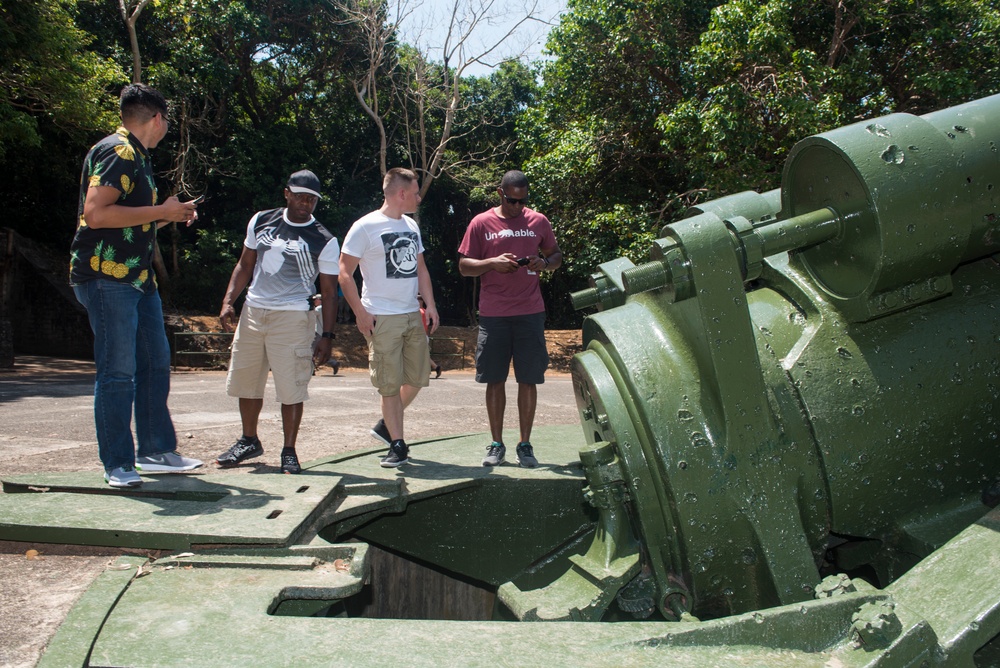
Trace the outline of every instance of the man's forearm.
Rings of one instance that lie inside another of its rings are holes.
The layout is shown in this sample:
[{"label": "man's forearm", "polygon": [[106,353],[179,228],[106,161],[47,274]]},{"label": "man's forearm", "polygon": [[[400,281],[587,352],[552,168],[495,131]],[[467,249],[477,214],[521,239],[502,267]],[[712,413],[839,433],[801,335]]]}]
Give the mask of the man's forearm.
[{"label": "man's forearm", "polygon": [[338,306],[337,287],[339,283],[339,277],[335,275],[320,274],[321,304],[322,302],[322,331],[326,332],[330,332],[334,331]]},{"label": "man's forearm", "polygon": [[104,207],[85,209],[84,217],[88,226],[97,229],[121,229],[131,227],[136,227],[155,222],[160,220],[160,206],[147,206],[135,207],[116,205]]},{"label": "man's forearm", "polygon": [[545,257],[545,261],[546,263],[545,270],[553,271],[561,266],[563,258],[561,251],[557,251]]},{"label": "man's forearm", "polygon": [[480,260],[464,257],[460,261],[459,266],[460,274],[467,277],[477,277],[489,272],[492,268],[491,260]]},{"label": "man's forearm", "polygon": [[[346,281],[342,278],[338,281],[344,297],[354,313],[357,313],[361,307],[362,309],[356,283],[351,275]],[[342,268],[340,276],[345,276]]]},{"label": "man's forearm", "polygon": [[233,271],[230,281],[223,299],[223,306],[233,306],[236,300],[246,287],[248,283],[248,278],[246,277],[241,264],[237,264]]}]

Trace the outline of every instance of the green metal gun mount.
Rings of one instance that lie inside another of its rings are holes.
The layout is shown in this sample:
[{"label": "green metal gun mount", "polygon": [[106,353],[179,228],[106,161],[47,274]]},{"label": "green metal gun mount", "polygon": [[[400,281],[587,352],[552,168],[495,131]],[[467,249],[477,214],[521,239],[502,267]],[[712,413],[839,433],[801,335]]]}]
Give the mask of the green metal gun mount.
[{"label": "green metal gun mount", "polygon": [[924,116],[896,114],[808,138],[795,145],[785,165],[780,192],[741,194],[707,203],[661,231],[648,263],[635,266],[623,257],[600,266],[588,289],[572,295],[576,307],[599,307],[583,326],[585,350],[572,365],[585,436],[597,456],[583,460],[588,480],[602,480],[601,512],[614,532],[615,558],[637,554],[641,571],[624,589],[640,590],[663,619],[714,618],[808,600],[824,574],[850,573],[886,587],[996,504],[994,485],[1000,472],[997,414],[1000,379],[1000,223],[997,217],[1000,188],[1000,95]]},{"label": "green metal gun mount", "polygon": [[176,552],[167,556],[121,558],[85,593],[43,655],[40,666],[406,665],[411,666],[987,666],[1000,665],[1000,442],[1000,221],[1000,95],[920,117],[897,114],[804,139],[789,154],[780,191],[738,194],[701,205],[662,230],[645,264],[619,258],[597,267],[589,288],[571,295],[577,308],[598,307],[583,323],[585,350],[573,360],[573,382],[582,424],[535,430],[545,445],[545,467],[487,469],[468,459],[485,436],[461,435],[412,444],[415,462],[399,470],[381,469],[369,450],[306,464],[302,476],[163,476],[135,491],[109,492],[89,474],[43,474],[6,478],[0,501],[0,538],[152,548]]}]

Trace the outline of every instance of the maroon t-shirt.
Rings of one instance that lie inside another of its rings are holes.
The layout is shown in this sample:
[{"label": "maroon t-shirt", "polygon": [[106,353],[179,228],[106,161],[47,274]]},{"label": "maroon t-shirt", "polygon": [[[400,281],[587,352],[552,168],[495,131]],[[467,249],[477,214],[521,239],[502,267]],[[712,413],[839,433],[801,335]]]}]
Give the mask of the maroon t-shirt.
[{"label": "maroon t-shirt", "polygon": [[[499,217],[493,208],[474,217],[467,229],[459,250],[460,255],[479,260],[495,257],[510,252],[518,258],[536,256],[541,248],[553,249],[557,244],[549,220],[542,214],[524,207],[522,214],[516,218],[506,219]],[[479,311],[482,316],[497,317],[534,314],[544,312],[545,308],[540,289],[539,275],[525,267],[519,267],[517,271],[507,274],[490,271],[480,276],[480,290]]]}]

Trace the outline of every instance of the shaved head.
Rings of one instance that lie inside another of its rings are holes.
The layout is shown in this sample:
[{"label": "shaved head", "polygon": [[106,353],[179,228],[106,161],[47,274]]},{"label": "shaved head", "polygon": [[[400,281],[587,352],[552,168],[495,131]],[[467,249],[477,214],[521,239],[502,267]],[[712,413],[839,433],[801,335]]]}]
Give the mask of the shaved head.
[{"label": "shaved head", "polygon": [[510,188],[528,188],[529,186],[528,180],[526,176],[522,171],[516,170],[510,170],[503,175],[500,183],[500,187],[505,189]]}]

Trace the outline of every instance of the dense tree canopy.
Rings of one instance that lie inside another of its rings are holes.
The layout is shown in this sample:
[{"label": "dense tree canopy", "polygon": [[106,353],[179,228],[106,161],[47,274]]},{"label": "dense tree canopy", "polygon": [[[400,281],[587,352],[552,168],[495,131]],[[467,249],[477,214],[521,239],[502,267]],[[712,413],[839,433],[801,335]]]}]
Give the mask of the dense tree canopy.
[{"label": "dense tree canopy", "polygon": [[6,224],[42,241],[65,244],[68,240],[66,234],[49,226],[58,224],[58,215],[40,225],[38,210],[43,203],[51,208],[53,192],[68,195],[55,207],[67,225],[72,226],[75,197],[72,193],[78,180],[83,151],[94,128],[114,126],[117,102],[107,95],[106,87],[123,80],[124,72],[116,63],[89,50],[96,38],[77,25],[77,4],[72,0],[1,0],[0,5],[0,159],[3,165],[2,199],[7,205]]},{"label": "dense tree canopy", "polygon": [[891,1],[882,3],[791,0],[752,1],[739,0],[717,7],[709,25],[691,51],[684,67],[684,100],[657,119],[667,148],[684,160],[690,183],[714,195],[742,189],[769,189],[779,185],[781,162],[796,140],[826,129],[891,112],[926,113],[1000,90],[997,66],[1000,60],[997,4],[965,0],[942,2]]},{"label": "dense tree canopy", "polygon": [[[552,326],[575,325],[566,294],[582,287],[597,264],[621,255],[641,261],[658,229],[692,203],[742,190],[777,187],[784,158],[797,140],[814,133],[892,111],[922,113],[1000,92],[1000,0],[732,0],[569,0],[567,12],[549,37],[546,63],[506,62],[489,76],[466,77],[454,62],[432,62],[423,50],[400,42],[388,0],[153,0],[135,26],[144,79],[171,99],[171,131],[155,153],[162,193],[206,194],[198,227],[160,233],[168,280],[161,284],[173,306],[215,311],[252,212],[281,204],[281,188],[289,172],[307,166],[321,176],[326,193],[316,215],[341,239],[354,219],[379,204],[383,167],[409,164],[432,174],[420,213],[431,270],[445,322],[467,324],[475,318],[475,283],[458,275],[455,249],[470,218],[496,202],[495,187],[504,170],[521,167],[532,181],[532,206],[551,217],[566,258],[564,268],[544,279]],[[89,145],[116,127],[116,92],[130,79],[132,56],[128,32],[115,3],[99,0],[0,0],[0,155],[6,176],[0,188],[9,208],[5,224],[57,248],[67,248],[72,234],[80,165]],[[365,12],[382,20],[383,53],[374,67],[369,39],[357,17]],[[378,102],[377,120],[358,101]]]},{"label": "dense tree canopy", "polygon": [[544,209],[558,219],[570,265],[570,275],[556,278],[580,282],[597,262],[622,255],[640,260],[659,227],[693,203],[748,189],[767,190],[778,186],[784,158],[796,141],[814,133],[890,112],[924,113],[1000,91],[1000,4],[995,0],[886,1],[736,0],[727,3],[660,0],[569,0],[570,12],[550,36],[549,47],[555,59],[545,67],[541,103],[522,117],[520,129],[532,146],[528,168]]}]

